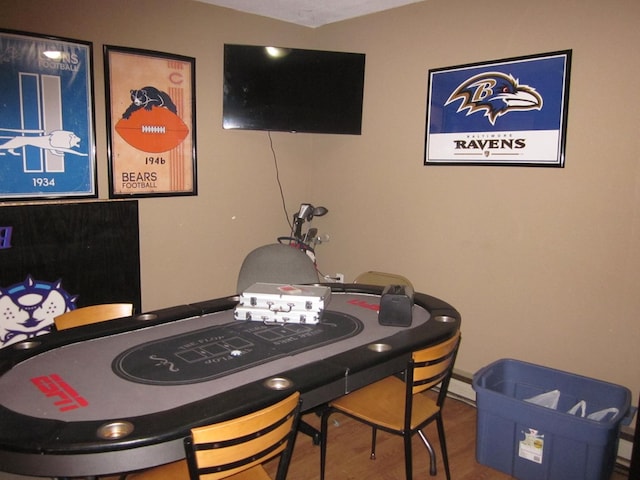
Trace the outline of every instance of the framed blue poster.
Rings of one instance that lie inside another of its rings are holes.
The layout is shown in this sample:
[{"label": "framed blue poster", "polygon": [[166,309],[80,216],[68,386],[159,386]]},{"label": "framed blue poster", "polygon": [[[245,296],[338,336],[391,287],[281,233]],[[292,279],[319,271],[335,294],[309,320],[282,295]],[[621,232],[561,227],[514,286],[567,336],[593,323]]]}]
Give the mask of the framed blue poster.
[{"label": "framed blue poster", "polygon": [[84,198],[97,196],[95,158],[92,51],[92,43],[5,30],[0,30],[0,132],[0,201],[41,199]]},{"label": "framed blue poster", "polygon": [[502,165],[564,167],[571,56],[571,50],[429,70],[429,75],[425,145],[425,165]]}]

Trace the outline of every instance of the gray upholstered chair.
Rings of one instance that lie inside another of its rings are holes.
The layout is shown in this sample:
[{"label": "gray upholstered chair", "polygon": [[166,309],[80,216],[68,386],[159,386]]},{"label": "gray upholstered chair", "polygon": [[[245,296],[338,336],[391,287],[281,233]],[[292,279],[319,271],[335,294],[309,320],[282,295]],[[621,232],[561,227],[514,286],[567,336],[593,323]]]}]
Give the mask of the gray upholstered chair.
[{"label": "gray upholstered chair", "polygon": [[319,282],[319,276],[315,264],[305,253],[291,246],[275,243],[259,247],[250,252],[245,258],[239,272],[237,284],[237,293],[243,292],[248,287],[257,282],[288,284],[311,284]]},{"label": "gray upholstered chair", "polygon": [[[255,249],[246,256],[239,273],[237,284],[237,292],[241,293],[256,282],[287,284],[314,284],[319,282],[319,275],[314,263],[303,251],[284,244],[276,243],[262,246]],[[320,432],[301,419],[298,426],[300,431],[312,437],[314,444],[320,444]]]}]

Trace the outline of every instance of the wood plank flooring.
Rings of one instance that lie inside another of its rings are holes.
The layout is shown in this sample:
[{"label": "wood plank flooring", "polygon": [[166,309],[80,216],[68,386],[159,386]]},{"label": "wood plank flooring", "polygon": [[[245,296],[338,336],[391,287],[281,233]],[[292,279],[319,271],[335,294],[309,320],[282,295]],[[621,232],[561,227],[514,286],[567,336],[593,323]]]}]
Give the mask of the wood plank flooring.
[{"label": "wood plank flooring", "polygon": [[[379,431],[375,460],[369,460],[370,438],[370,428],[340,414],[333,414],[330,419],[329,436],[327,454],[326,480],[363,480],[367,479],[398,480],[405,480],[402,438]],[[443,411],[452,480],[507,480],[513,477],[477,463],[475,459],[476,427],[476,408],[463,402],[449,397]],[[319,480],[319,446],[314,446],[309,436],[298,434],[293,456],[290,466],[288,480]],[[445,476],[435,424],[427,426],[425,433],[436,451],[438,460],[437,466],[438,472],[434,478],[429,475],[428,467],[429,457],[424,446],[416,435],[413,444],[413,479],[445,480]],[[315,414],[309,414],[304,417],[307,422],[319,428],[320,421]],[[615,472],[610,480],[625,480],[629,477],[623,472]],[[269,472],[275,479],[275,470],[272,465],[268,465]]]}]

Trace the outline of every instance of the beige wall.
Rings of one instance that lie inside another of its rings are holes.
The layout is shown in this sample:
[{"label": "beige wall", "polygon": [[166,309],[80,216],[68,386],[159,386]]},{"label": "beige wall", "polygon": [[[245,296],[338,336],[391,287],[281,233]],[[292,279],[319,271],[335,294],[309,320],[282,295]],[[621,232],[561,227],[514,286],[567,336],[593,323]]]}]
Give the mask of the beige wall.
[{"label": "beige wall", "polygon": [[[492,0],[432,0],[316,29],[311,29],[184,0],[112,0],[78,2],[70,0],[2,0],[0,26],[92,41],[94,45],[97,135],[101,198],[108,196],[102,48],[103,43],[170,52],[197,58],[198,197],[140,199],[143,305],[148,310],[232,293],[239,264],[247,250],[287,233],[267,133],[221,130],[222,44],[227,43],[269,44],[365,52],[367,57],[363,132],[361,136],[271,134],[290,214],[303,200],[327,206],[331,213],[313,223],[332,240],[318,249],[320,268],[326,272],[344,272],[350,281],[360,270],[375,269],[399,272],[412,278],[418,289],[451,302],[463,315],[464,339],[457,367],[469,373],[498,358],[513,357],[627,385],[637,395],[640,389],[640,294],[640,186],[638,93],[640,29],[640,3],[635,0],[552,0],[499,2]],[[430,68],[572,48],[573,58],[565,168],[423,167],[427,73]]]}]

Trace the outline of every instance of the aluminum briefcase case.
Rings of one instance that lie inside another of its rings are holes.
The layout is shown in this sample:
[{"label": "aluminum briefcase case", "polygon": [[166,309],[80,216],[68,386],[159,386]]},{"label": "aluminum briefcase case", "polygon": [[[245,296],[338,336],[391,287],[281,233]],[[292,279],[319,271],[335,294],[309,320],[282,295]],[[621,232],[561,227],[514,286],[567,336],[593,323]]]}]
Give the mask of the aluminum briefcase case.
[{"label": "aluminum briefcase case", "polygon": [[287,311],[289,312],[278,311],[262,308],[243,307],[239,306],[234,310],[234,318],[238,320],[255,321],[262,322],[266,324],[284,324],[288,323],[303,324],[318,324],[322,315],[322,311]]},{"label": "aluminum briefcase case", "polygon": [[238,320],[247,320],[260,321],[268,323],[318,323],[324,310],[330,301],[331,291],[329,287],[321,286],[260,283],[255,283],[241,293],[239,302],[234,311],[234,318]]}]

